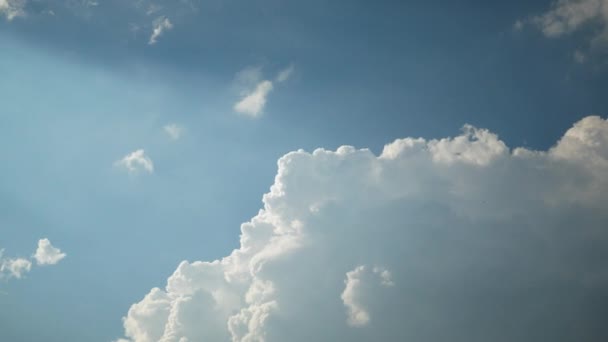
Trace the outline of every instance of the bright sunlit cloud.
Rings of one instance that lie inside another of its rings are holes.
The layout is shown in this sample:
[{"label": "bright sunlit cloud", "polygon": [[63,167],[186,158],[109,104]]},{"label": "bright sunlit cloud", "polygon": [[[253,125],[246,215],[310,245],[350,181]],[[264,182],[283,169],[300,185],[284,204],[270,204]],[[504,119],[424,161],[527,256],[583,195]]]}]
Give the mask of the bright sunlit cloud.
[{"label": "bright sunlit cloud", "polygon": [[319,341],[323,340],[356,341],[384,340],[389,341],[439,341],[447,332],[463,341],[518,340],[517,336],[542,336],[549,329],[558,329],[553,322],[569,320],[577,327],[589,320],[583,305],[602,299],[608,284],[606,259],[593,258],[608,249],[606,200],[608,184],[608,122],[600,117],[586,117],[568,130],[556,145],[547,151],[535,151],[522,148],[510,149],[493,132],[466,125],[461,136],[439,139],[404,138],[386,145],[378,157],[369,150],[343,146],[334,151],[318,149],[310,153],[299,151],[288,153],[279,160],[277,175],[269,193],[263,196],[264,209],[241,227],[240,247],[219,261],[182,262],[169,278],[164,289],[154,288],[139,303],[133,304],[124,320],[125,335],[132,341]]}]

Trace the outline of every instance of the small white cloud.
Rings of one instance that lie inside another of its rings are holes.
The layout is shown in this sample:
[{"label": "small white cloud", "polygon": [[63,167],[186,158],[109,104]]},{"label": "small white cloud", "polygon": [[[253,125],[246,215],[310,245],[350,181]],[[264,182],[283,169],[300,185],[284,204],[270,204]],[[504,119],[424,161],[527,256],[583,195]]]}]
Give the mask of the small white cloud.
[{"label": "small white cloud", "polygon": [[25,12],[24,9],[26,4],[26,0],[0,0],[0,15],[4,14],[3,15],[10,21],[16,17],[25,16]]},{"label": "small white cloud", "polygon": [[145,155],[145,151],[143,149],[139,149],[127,155],[120,160],[115,162],[115,166],[124,168],[131,173],[136,173],[140,171],[145,171],[152,174],[154,170],[154,166],[152,161],[149,157]]},{"label": "small white cloud", "polygon": [[26,273],[30,272],[32,264],[29,260],[21,258],[2,259],[2,256],[0,252],[0,279],[4,277],[8,277],[9,278],[13,277],[19,279]]},{"label": "small white cloud", "polygon": [[522,30],[524,26],[524,22],[522,20],[518,20],[514,23],[513,28],[516,31],[520,31]]},{"label": "small white cloud", "polygon": [[183,132],[183,128],[180,126],[174,123],[166,125],[163,128],[166,134],[173,140],[178,140],[181,136]]},{"label": "small white cloud", "polygon": [[44,238],[39,240],[37,249],[34,255],[34,257],[38,265],[52,265],[56,264],[64,258],[66,257],[66,254],[61,252],[59,248],[54,247],[48,239]]},{"label": "small white cloud", "polygon": [[170,30],[173,28],[173,24],[170,22],[169,18],[161,16],[154,20],[153,25],[153,30],[151,36],[150,36],[148,44],[153,45],[157,43],[158,39],[166,30]]},{"label": "small white cloud", "polygon": [[236,112],[241,113],[254,118],[259,116],[263,110],[267,100],[267,96],[273,88],[272,81],[265,80],[257,84],[257,85],[252,92],[247,94],[240,101],[235,104],[234,109]]},{"label": "small white cloud", "polygon": [[276,79],[277,82],[283,82],[289,79],[294,71],[295,69],[294,65],[292,64],[286,68],[280,71],[277,76]]}]

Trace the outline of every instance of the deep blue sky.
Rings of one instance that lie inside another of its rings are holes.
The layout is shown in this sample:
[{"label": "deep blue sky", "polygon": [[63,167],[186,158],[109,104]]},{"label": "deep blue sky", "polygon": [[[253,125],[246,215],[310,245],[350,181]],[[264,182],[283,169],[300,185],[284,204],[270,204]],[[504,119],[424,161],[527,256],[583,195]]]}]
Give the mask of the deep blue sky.
[{"label": "deep blue sky", "polygon": [[[256,214],[273,179],[278,158],[289,150],[322,147],[333,149],[346,144],[379,152],[384,144],[404,136],[435,138],[456,135],[464,123],[494,130],[511,147],[549,148],[576,120],[593,113],[605,116],[608,111],[608,77],[602,64],[575,64],[571,52],[583,44],[579,34],[549,40],[537,29],[513,30],[515,21],[539,14],[550,8],[551,1],[340,1],[193,1],[194,7],[166,3],[162,13],[171,19],[174,29],[166,31],[155,45],[147,45],[153,17],[117,1],[107,1],[90,10],[69,9],[57,1],[31,1],[26,8],[29,16],[8,21],[0,15],[0,246],[7,254],[29,256],[36,240],[46,236],[69,255],[59,265],[30,272],[27,278],[0,283],[0,338],[5,341],[106,341],[122,335],[121,316],[153,286],[162,286],[180,260],[214,259],[226,255],[238,242],[239,225]],[[261,118],[253,119],[236,114],[232,109],[239,96],[234,84],[235,74],[248,66],[259,66],[267,79],[291,64],[296,68],[291,78],[273,89]],[[116,168],[113,162],[142,147],[155,163],[155,173],[131,175]],[[172,122],[184,127],[183,137],[172,143],[161,127]],[[142,27],[136,34],[129,29],[134,25]],[[43,14],[51,7],[55,16]]]}]

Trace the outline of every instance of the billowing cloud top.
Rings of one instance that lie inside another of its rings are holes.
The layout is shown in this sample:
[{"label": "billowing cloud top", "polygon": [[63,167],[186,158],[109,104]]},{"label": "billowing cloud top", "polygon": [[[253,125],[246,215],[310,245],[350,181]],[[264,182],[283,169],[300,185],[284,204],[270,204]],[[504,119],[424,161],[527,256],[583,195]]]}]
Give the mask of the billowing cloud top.
[{"label": "billowing cloud top", "polygon": [[124,319],[125,336],[134,341],[456,341],[603,341],[608,332],[600,312],[605,312],[608,284],[608,210],[608,122],[600,117],[588,117],[575,124],[550,151],[511,150],[491,132],[467,126],[459,137],[434,140],[406,138],[387,144],[379,157],[368,150],[344,146],[335,151],[291,152],[280,159],[274,184],[264,198],[264,208],[241,228],[240,247],[225,258],[211,262],[181,262],[164,289],[154,288],[140,302],[133,305]]}]

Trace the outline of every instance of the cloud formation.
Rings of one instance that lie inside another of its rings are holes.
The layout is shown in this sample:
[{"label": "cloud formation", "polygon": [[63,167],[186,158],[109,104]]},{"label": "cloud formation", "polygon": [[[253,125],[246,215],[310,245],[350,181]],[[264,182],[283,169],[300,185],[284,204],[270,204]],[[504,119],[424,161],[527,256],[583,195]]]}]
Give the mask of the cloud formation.
[{"label": "cloud formation", "polygon": [[[273,82],[269,80],[262,80],[262,72],[260,67],[249,67],[237,73],[236,80],[239,86],[245,89],[242,93],[242,98],[235,104],[233,108],[235,112],[243,114],[253,118],[257,118],[262,114],[267,101],[267,97],[274,87]],[[290,66],[282,70],[277,74],[276,81],[278,83],[284,82],[290,77],[294,70],[294,65]]]},{"label": "cloud formation", "polygon": [[34,257],[38,265],[55,265],[61,260],[66,257],[66,254],[61,252],[61,250],[53,246],[48,239],[44,238],[39,240],[37,249],[34,255]]},{"label": "cloud formation", "polygon": [[4,15],[9,21],[15,18],[15,17],[24,16],[25,14],[24,10],[26,2],[25,0],[0,0],[0,15]]},{"label": "cloud formation", "polygon": [[136,173],[144,171],[150,173],[154,173],[154,166],[152,161],[145,153],[144,149],[139,149],[125,156],[121,159],[115,162],[115,166],[126,169],[130,173]]},{"label": "cloud formation", "polygon": [[[551,38],[558,38],[578,31],[582,31],[587,28],[593,28],[589,44],[589,49],[605,49],[608,45],[608,0],[556,0],[547,12],[532,18],[528,21],[539,27],[545,36]],[[583,53],[577,49],[574,55],[574,59],[578,63],[584,62]],[[521,29],[524,23],[518,19],[514,27]]]},{"label": "cloud formation", "polygon": [[135,342],[234,341],[244,342],[263,341],[468,341],[605,341],[608,331],[604,321],[608,284],[608,121],[592,115],[575,124],[549,151],[535,151],[522,148],[509,149],[494,133],[467,125],[458,137],[433,140],[406,137],[386,145],[379,157],[366,149],[343,146],[334,151],[318,149],[310,153],[300,150],[286,154],[278,162],[278,171],[273,185],[263,198],[264,208],[241,228],[240,247],[218,261],[183,261],[169,278],[164,289],[155,288],[129,310],[124,320],[125,336]]},{"label": "cloud formation", "polygon": [[161,16],[154,20],[152,33],[149,39],[148,43],[149,45],[153,45],[157,43],[159,37],[162,36],[165,31],[173,29],[173,25],[169,19],[169,18]]},{"label": "cloud formation", "polygon": [[268,94],[272,91],[273,85],[271,81],[265,80],[256,85],[253,91],[249,93],[234,105],[234,110],[239,113],[245,114],[251,117],[258,117],[262,112],[266,103],[266,99]]},{"label": "cloud formation", "polygon": [[[3,258],[3,249],[0,249],[0,279],[21,278],[32,270],[32,263],[30,260],[23,258]],[[38,247],[33,256],[33,259],[37,261],[37,265],[55,265],[67,255],[62,253],[60,249],[53,247],[51,243],[46,237],[38,241]]]}]

